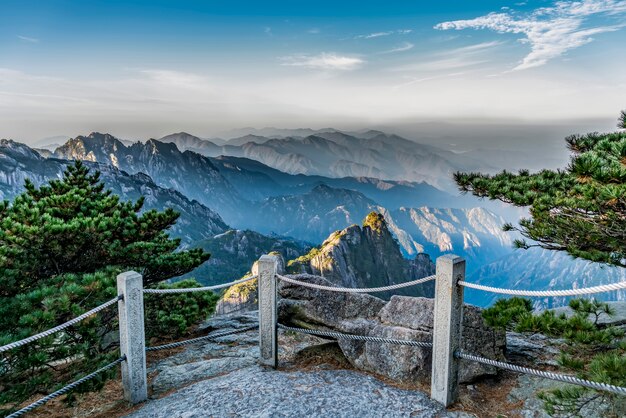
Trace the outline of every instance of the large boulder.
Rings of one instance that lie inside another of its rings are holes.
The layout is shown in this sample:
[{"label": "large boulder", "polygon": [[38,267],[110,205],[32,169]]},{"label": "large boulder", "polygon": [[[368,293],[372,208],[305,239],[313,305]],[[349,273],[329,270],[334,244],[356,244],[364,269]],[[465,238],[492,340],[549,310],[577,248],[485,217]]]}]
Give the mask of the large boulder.
[{"label": "large boulder", "polygon": [[[430,342],[432,338],[434,300],[420,297],[393,296],[389,302],[367,294],[335,292],[313,289],[280,281],[279,322],[311,329],[319,329],[386,338]],[[431,368],[431,349],[373,342],[339,340],[339,344],[345,356],[355,367],[383,375],[399,381],[429,380]],[[491,359],[503,359],[506,342],[504,332],[487,326],[483,322],[480,308],[469,305],[464,305],[462,349]],[[496,374],[496,368],[462,360],[460,367],[460,382],[470,382],[482,376]],[[331,282],[319,276],[303,274],[290,276],[301,281],[331,286]]]}]

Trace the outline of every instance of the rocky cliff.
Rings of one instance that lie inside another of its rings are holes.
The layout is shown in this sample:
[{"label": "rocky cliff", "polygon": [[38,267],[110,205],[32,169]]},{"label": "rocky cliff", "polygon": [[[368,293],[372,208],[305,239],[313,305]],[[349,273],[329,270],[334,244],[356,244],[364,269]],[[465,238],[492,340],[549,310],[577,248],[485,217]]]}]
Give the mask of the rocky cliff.
[{"label": "rocky cliff", "polygon": [[[417,279],[434,274],[435,266],[427,254],[419,254],[414,260],[408,260],[403,257],[398,244],[392,235],[383,216],[372,211],[365,219],[362,226],[354,225],[331,234],[320,247],[313,250],[308,254],[289,263],[289,271],[319,275],[340,286],[357,288],[385,286]],[[420,296],[431,295],[433,290],[432,283],[400,289],[396,293]],[[381,293],[382,298],[389,294]]]}]

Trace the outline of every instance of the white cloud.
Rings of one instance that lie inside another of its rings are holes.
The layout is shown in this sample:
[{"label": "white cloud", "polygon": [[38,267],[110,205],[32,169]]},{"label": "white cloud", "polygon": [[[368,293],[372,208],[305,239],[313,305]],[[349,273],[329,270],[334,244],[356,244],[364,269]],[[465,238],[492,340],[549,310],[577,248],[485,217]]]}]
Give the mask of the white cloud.
[{"label": "white cloud", "polygon": [[406,35],[412,32],[412,29],[398,29],[400,30],[386,31],[376,32],[368,34],[358,35],[353,38],[358,39],[371,39],[376,38],[393,35],[395,34],[402,35]]},{"label": "white cloud", "polygon": [[23,41],[31,43],[38,43],[39,41],[40,40],[36,38],[19,35],[17,35],[18,38]]},{"label": "white cloud", "polygon": [[322,53],[317,55],[296,55],[280,58],[283,62],[282,65],[289,66],[303,67],[307,68],[325,70],[341,70],[339,71],[355,70],[365,63],[363,59],[351,56],[344,56],[333,53]]},{"label": "white cloud", "polygon": [[381,52],[384,53],[391,53],[402,52],[410,50],[414,47],[414,44],[413,44],[409,42],[405,42],[395,47],[388,50]]},{"label": "white cloud", "polygon": [[417,62],[400,66],[394,68],[393,71],[412,72],[437,72],[472,67],[489,62],[487,55],[490,50],[503,44],[505,42],[491,41],[446,50],[433,54],[427,59]]},{"label": "white cloud", "polygon": [[550,60],[560,56],[568,51],[593,41],[592,35],[619,30],[624,24],[612,25],[591,26],[585,25],[591,16],[613,16],[626,13],[626,0],[584,0],[575,2],[561,1],[556,3],[551,7],[539,8],[527,14],[519,15],[514,12],[492,13],[472,19],[443,22],[436,25],[435,29],[443,30],[488,29],[501,33],[507,33],[520,34],[524,36],[520,41],[530,45],[531,51],[513,70],[522,70],[542,66]]}]

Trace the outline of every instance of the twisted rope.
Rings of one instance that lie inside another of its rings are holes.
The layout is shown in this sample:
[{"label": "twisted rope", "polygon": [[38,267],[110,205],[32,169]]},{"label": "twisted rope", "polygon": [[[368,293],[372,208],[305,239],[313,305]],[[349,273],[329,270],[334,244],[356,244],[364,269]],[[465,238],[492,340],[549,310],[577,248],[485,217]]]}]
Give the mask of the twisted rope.
[{"label": "twisted rope", "polygon": [[432,343],[428,342],[413,341],[407,340],[401,340],[378,337],[349,334],[327,331],[309,330],[301,328],[291,327],[280,324],[277,324],[278,328],[285,330],[290,331],[319,336],[329,337],[338,339],[355,340],[384,343],[417,347],[432,348]]},{"label": "twisted rope", "polygon": [[621,387],[582,379],[567,375],[560,374],[523,367],[489,359],[466,353],[462,351],[457,351],[454,355],[458,358],[469,360],[488,365],[494,366],[499,368],[521,373],[537,376],[566,383],[578,385],[598,390],[600,390],[622,395],[626,395],[626,387]]},{"label": "twisted rope", "polygon": [[171,294],[193,292],[206,291],[210,291],[218,289],[225,288],[238,284],[247,282],[257,278],[258,276],[255,275],[250,277],[237,280],[229,283],[211,286],[204,287],[190,288],[168,289],[144,289],[143,292],[149,294]]},{"label": "twisted rope", "polygon": [[293,284],[314,289],[338,292],[355,293],[367,293],[382,292],[416,285],[436,279],[436,275],[434,275],[408,282],[381,287],[371,288],[353,288],[329,286],[320,285],[301,281],[277,274],[276,277],[283,281]]},{"label": "twisted rope", "polygon": [[56,398],[72,390],[81,384],[96,377],[97,375],[114,367],[127,359],[123,356],[112,362],[89,374],[76,381],[71,383],[64,387],[50,394],[27,406],[7,416],[7,418],[16,418],[46,403],[51,400]]},{"label": "twisted rope", "polygon": [[121,295],[97,307],[92,309],[77,317],[60,325],[45,331],[24,339],[0,347],[0,353],[6,351],[16,348],[53,334],[71,326],[118,302],[122,297]]},{"label": "twisted rope", "polygon": [[507,289],[491,287],[463,281],[458,281],[458,284],[470,288],[501,294],[521,296],[536,296],[540,297],[547,296],[572,296],[590,294],[610,291],[622,289],[626,289],[626,281],[610,284],[578,289],[557,290],[545,291],[535,291],[523,290]]},{"label": "twisted rope", "polygon": [[187,345],[206,340],[209,340],[217,338],[234,334],[241,333],[256,329],[258,328],[258,324],[253,326],[251,326],[235,330],[218,333],[211,334],[204,336],[192,339],[167,344],[163,345],[150,347],[146,347],[146,352],[166,349],[175,348]]}]

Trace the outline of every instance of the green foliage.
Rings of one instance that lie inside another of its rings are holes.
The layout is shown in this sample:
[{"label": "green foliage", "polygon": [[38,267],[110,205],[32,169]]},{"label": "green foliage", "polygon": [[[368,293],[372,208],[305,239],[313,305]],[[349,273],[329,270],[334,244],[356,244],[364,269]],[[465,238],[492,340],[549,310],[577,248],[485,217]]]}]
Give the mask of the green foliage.
[{"label": "green foliage", "polygon": [[[97,171],[92,175],[84,164],[77,162],[66,170],[62,178],[39,188],[27,180],[26,191],[13,201],[0,203],[0,343],[6,344],[46,330],[77,316],[116,296],[116,274],[132,268],[143,273],[145,286],[187,272],[208,259],[210,255],[201,250],[176,251],[180,241],[168,238],[166,230],[176,222],[178,214],[169,209],[162,212],[152,210],[142,212],[143,198],[136,202],[121,202],[118,197],[105,190]],[[117,311],[113,308],[101,312],[61,332],[5,353],[0,357],[0,404],[6,408],[0,410],[1,416],[34,393],[48,393],[117,357]],[[161,329],[180,328],[184,322],[188,324],[212,308],[210,300],[196,299],[175,318],[176,313],[156,318]],[[106,380],[106,375],[84,385],[78,390],[88,390],[99,387]],[[151,309],[158,312],[166,308],[155,302]]]},{"label": "green foliage", "polygon": [[[545,311],[539,314],[533,314],[530,300],[519,298],[499,299],[492,307],[484,310],[483,317],[488,325],[518,332],[527,332],[540,333],[554,337],[567,339],[568,343],[562,350],[559,360],[560,367],[571,372],[584,379],[626,387],[626,341],[624,337],[624,331],[616,327],[603,327],[597,324],[601,314],[613,315],[613,311],[608,304],[595,300],[577,299],[570,301],[569,305],[574,313],[569,317],[564,314],[557,315],[552,311]],[[626,397],[575,386],[567,386],[545,392],[540,395],[546,410],[550,415],[569,415],[580,416],[582,408],[594,401],[600,402],[608,408],[613,408],[615,412],[626,406]]]},{"label": "green foliage", "polygon": [[530,300],[516,297],[509,299],[500,299],[490,308],[483,310],[482,314],[485,321],[488,325],[498,328],[512,330],[515,324],[519,322],[521,317],[530,314],[532,311],[532,303]]},{"label": "green foliage", "polygon": [[310,261],[321,253],[320,249],[314,246],[308,253],[297,258],[292,260],[289,260],[286,267],[287,272],[293,274],[297,274],[302,272],[303,267],[306,269],[309,265]]},{"label": "green foliage", "polygon": [[[144,299],[146,323],[146,338],[167,336],[175,338],[182,336],[190,327],[214,312],[219,296],[214,292],[197,292],[161,295],[157,294],[146,294]],[[191,279],[186,279],[172,284],[161,283],[155,287],[158,289],[186,288],[201,287],[200,283]]]},{"label": "green foliage", "polygon": [[[626,267],[626,237],[623,233],[626,228],[626,131],[605,134],[593,133],[585,135],[573,135],[565,139],[572,154],[571,162],[565,170],[545,170],[531,174],[525,169],[516,174],[505,171],[494,176],[477,173],[455,173],[454,178],[462,192],[470,192],[477,196],[500,200],[518,206],[530,206],[531,218],[521,220],[518,228],[505,224],[505,230],[518,230],[525,238],[535,241],[531,244],[524,240],[516,240],[516,247],[523,248],[538,246],[554,250],[564,250],[574,257]],[[621,112],[619,127],[626,127],[626,112]]]},{"label": "green foliage", "polygon": [[370,227],[374,231],[379,232],[383,231],[383,227],[386,231],[386,223],[383,215],[377,212],[370,212],[363,221],[363,227]]}]

